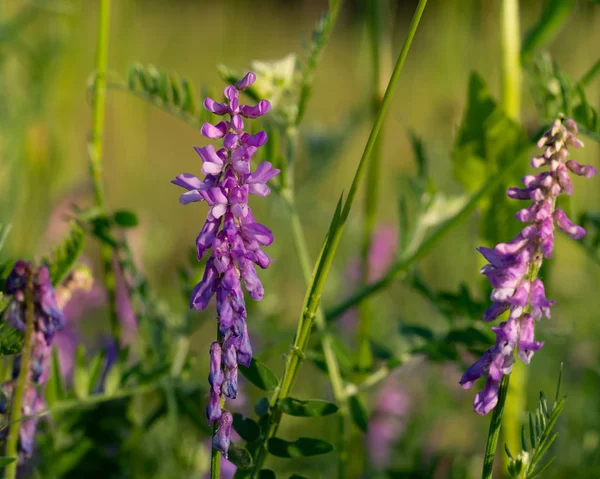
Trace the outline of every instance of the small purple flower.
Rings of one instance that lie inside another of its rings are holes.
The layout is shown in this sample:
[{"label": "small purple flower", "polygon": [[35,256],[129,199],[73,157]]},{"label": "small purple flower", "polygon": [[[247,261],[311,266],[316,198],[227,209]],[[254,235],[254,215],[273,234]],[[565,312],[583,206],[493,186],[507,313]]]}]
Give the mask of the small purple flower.
[{"label": "small purple flower", "polygon": [[280,172],[268,162],[262,162],[252,172],[251,161],[258,148],[265,144],[267,136],[264,130],[252,135],[244,131],[244,118],[253,119],[268,113],[271,104],[263,99],[256,106],[239,105],[239,92],[249,88],[256,79],[254,73],[249,73],[234,86],[227,86],[224,91],[225,102],[221,103],[207,97],[204,102],[205,108],[212,113],[230,118],[215,125],[205,123],[200,130],[204,136],[211,139],[222,139],[223,147],[219,149],[209,145],[195,149],[202,161],[203,180],[185,172],[171,182],[187,190],[179,197],[182,204],[205,201],[209,207],[206,221],[196,241],[198,261],[211,249],[202,280],[193,288],[189,307],[203,311],[215,295],[221,342],[211,345],[209,382],[211,386],[207,415],[209,423],[219,420],[219,435],[215,437],[215,446],[226,455],[231,425],[225,424],[232,417],[227,411],[221,410],[221,395],[234,399],[238,392],[238,364],[249,366],[252,356],[246,323],[247,316],[242,283],[253,300],[262,300],[264,289],[254,266],[264,269],[272,262],[261,248],[273,243],[273,235],[267,227],[255,221],[248,203],[250,195],[266,196],[271,192],[266,183]]},{"label": "small purple flower", "polygon": [[509,318],[493,329],[496,334],[496,343],[464,373],[460,381],[463,388],[468,389],[473,385],[476,379],[488,375],[484,389],[475,395],[474,408],[478,414],[487,414],[497,405],[499,384],[503,376],[511,374],[515,349],[520,359],[526,363],[530,362],[534,352],[540,349],[544,344],[534,340],[534,323],[543,317],[550,318],[550,308],[555,302],[546,298],[544,285],[540,278],[535,278],[544,258],[550,258],[553,252],[555,224],[570,237],[578,239],[585,235],[585,229],[572,223],[563,210],[556,208],[556,198],[560,193],[572,194],[573,186],[568,171],[589,178],[597,172],[593,167],[568,160],[568,146],[579,147],[584,145],[577,137],[577,126],[573,120],[569,119],[564,122],[557,120],[538,142],[538,147],[545,147],[545,152],[531,161],[535,168],[546,166],[550,170],[523,178],[524,189],[510,188],[507,193],[510,198],[521,200],[533,200],[532,204],[516,213],[518,221],[530,223],[511,242],[498,244],[494,249],[482,247],[478,250],[489,263],[481,269],[494,289],[491,294],[492,305],[484,314],[484,320],[492,321],[508,310]]},{"label": "small purple flower", "polygon": [[222,414],[217,423],[217,431],[213,438],[212,444],[214,448],[218,450],[226,457],[229,449],[233,419],[231,413],[225,410],[222,413]]}]

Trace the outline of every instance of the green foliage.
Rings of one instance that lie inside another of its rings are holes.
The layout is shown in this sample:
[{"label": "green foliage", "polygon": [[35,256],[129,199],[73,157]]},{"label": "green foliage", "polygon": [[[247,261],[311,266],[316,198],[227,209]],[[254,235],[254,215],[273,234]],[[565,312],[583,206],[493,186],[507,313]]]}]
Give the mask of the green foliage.
[{"label": "green foliage", "polygon": [[137,226],[139,223],[138,217],[134,212],[126,210],[119,210],[114,213],[113,217],[115,224],[123,228],[129,228]]},{"label": "green foliage", "polygon": [[0,457],[0,467],[4,467],[9,464],[15,461],[16,459],[17,458],[5,457]]},{"label": "green foliage", "polygon": [[541,392],[536,410],[528,415],[528,425],[523,425],[521,431],[521,442],[522,450],[515,458],[505,443],[505,450],[509,459],[508,470],[511,477],[530,479],[538,476],[544,472],[556,458],[552,457],[543,464],[539,465],[558,435],[558,433],[553,433],[553,429],[564,407],[566,396],[559,400],[562,371],[561,365],[554,405],[549,409],[547,397]]},{"label": "green foliage", "polygon": [[270,408],[270,404],[268,398],[265,397],[261,397],[256,403],[254,407],[254,410],[258,417],[262,417],[268,414]]},{"label": "green foliage", "polygon": [[300,438],[292,442],[275,437],[269,439],[267,447],[269,453],[274,456],[282,458],[291,458],[308,457],[318,455],[327,454],[333,450],[333,446],[324,440],[313,438]]},{"label": "green foliage", "polygon": [[580,216],[578,223],[579,224],[586,229],[587,233],[582,239],[578,241],[578,244],[582,245],[589,256],[591,258],[598,264],[600,264],[600,213],[586,212]]},{"label": "green foliage", "polygon": [[258,479],[276,479],[276,475],[275,474],[272,470],[271,470],[264,469],[260,470],[258,475]]},{"label": "green foliage", "polygon": [[354,424],[362,431],[366,433],[368,429],[368,414],[365,406],[361,398],[357,395],[353,395],[348,398],[348,404],[351,417]]},{"label": "green foliage", "polygon": [[249,418],[244,418],[240,413],[233,413],[233,427],[235,431],[239,434],[241,438],[250,443],[257,441],[260,437],[260,428],[258,424],[253,420]]},{"label": "green foliage", "polygon": [[23,333],[15,328],[10,326],[3,322],[0,325],[0,356],[19,354],[23,346],[24,338]]},{"label": "green foliage", "polygon": [[252,456],[246,448],[239,446],[235,444],[231,444],[228,451],[227,459],[240,469],[244,470],[252,468],[253,461]]},{"label": "green foliage", "polygon": [[70,224],[70,229],[66,239],[57,247],[43,261],[49,265],[51,281],[54,286],[58,286],[70,271],[82,252],[85,240],[85,234],[82,228],[73,220]]},{"label": "green foliage", "polygon": [[250,366],[246,367],[242,365],[239,366],[239,370],[244,376],[248,380],[257,387],[265,391],[273,391],[277,386],[279,381],[276,375],[265,365],[253,357]]},{"label": "green foliage", "polygon": [[568,117],[572,117],[578,124],[581,133],[600,141],[600,121],[597,110],[588,100],[585,90],[586,85],[600,72],[600,63],[596,62],[590,69],[579,81],[573,81],[552,59],[549,53],[543,52],[535,58],[529,68],[528,76],[532,95],[539,113],[543,121],[549,123],[562,114]]},{"label": "green foliage", "polygon": [[542,9],[542,13],[538,21],[527,33],[522,43],[521,52],[522,63],[526,64],[530,61],[536,50],[549,43],[552,38],[555,37],[563,26],[576,4],[575,0],[546,0],[545,5]]},{"label": "green foliage", "polygon": [[[529,144],[527,136],[521,126],[509,118],[491,96],[482,77],[473,72],[470,79],[468,91],[468,103],[457,135],[452,154],[455,177],[467,191],[475,191],[485,182],[513,163],[516,157],[523,161],[515,172],[523,176],[528,166],[525,155]],[[510,179],[503,184],[504,188],[497,188],[481,205],[481,229],[483,238],[491,244],[497,244],[502,238],[514,236],[518,231],[519,225],[514,220],[514,202],[509,203],[505,195],[506,188],[515,180]]]},{"label": "green foliage", "polygon": [[153,65],[144,66],[138,63],[130,66],[127,77],[127,82],[117,82],[109,83],[109,87],[125,89],[139,97],[179,117],[194,126],[198,126],[212,118],[211,114],[197,104],[197,95],[192,81],[184,77],[180,78],[175,74],[159,70]]},{"label": "green foliage", "polygon": [[337,405],[328,401],[317,399],[304,400],[288,397],[278,402],[278,408],[284,413],[288,415],[302,417],[317,417],[333,414],[339,410]]}]

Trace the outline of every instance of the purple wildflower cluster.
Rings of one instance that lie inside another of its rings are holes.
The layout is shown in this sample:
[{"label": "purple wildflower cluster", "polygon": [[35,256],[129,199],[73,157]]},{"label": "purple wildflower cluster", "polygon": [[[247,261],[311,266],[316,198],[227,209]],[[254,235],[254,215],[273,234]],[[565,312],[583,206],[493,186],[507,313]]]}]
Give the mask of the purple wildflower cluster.
[{"label": "purple wildflower cluster", "polygon": [[[45,383],[48,377],[47,363],[51,353],[51,345],[56,332],[64,326],[64,317],[56,302],[55,293],[50,280],[49,270],[45,265],[35,269],[30,262],[19,260],[7,278],[5,287],[6,293],[13,298],[5,317],[19,330],[24,331],[26,326],[26,291],[28,279],[33,274],[34,328],[32,339],[32,350],[27,384],[21,409],[22,417],[35,415],[44,409],[45,403],[37,387]],[[21,423],[19,434],[19,454],[21,460],[30,457],[32,453],[37,419],[31,419]],[[20,370],[20,355],[14,358],[12,379],[4,383],[2,388],[7,398],[12,396]],[[6,413],[8,406],[5,398],[0,406],[0,413]]]},{"label": "purple wildflower cluster", "polygon": [[484,320],[492,321],[508,310],[508,319],[492,329],[496,335],[496,344],[465,372],[460,381],[463,388],[468,390],[479,377],[487,375],[486,387],[474,397],[474,411],[483,415],[491,411],[497,404],[500,381],[504,375],[510,374],[515,361],[514,350],[524,363],[529,363],[535,351],[543,347],[543,342],[534,341],[534,323],[543,317],[550,318],[550,308],[555,302],[546,298],[544,284],[537,276],[544,257],[550,258],[553,250],[555,224],[572,239],[579,239],[587,232],[581,227],[573,224],[564,211],[555,207],[557,198],[562,193],[572,194],[574,189],[568,172],[588,178],[597,173],[592,166],[580,164],[572,160],[567,160],[569,146],[576,148],[584,145],[577,137],[578,131],[575,121],[569,119],[565,121],[557,120],[538,142],[538,148],[545,148],[544,153],[532,159],[532,167],[549,167],[548,171],[523,177],[524,189],[510,188],[507,193],[510,198],[521,200],[534,200],[530,206],[519,211],[515,216],[520,222],[529,223],[510,243],[500,243],[493,249],[482,247],[478,250],[489,263],[482,268],[481,272],[486,275],[493,288],[491,295],[492,305],[484,314]]},{"label": "purple wildflower cluster", "polygon": [[217,150],[211,145],[195,149],[203,161],[202,170],[206,177],[202,180],[190,174],[181,174],[171,182],[188,190],[179,197],[182,204],[205,200],[209,207],[207,219],[196,241],[198,261],[212,249],[201,281],[192,291],[190,308],[205,310],[214,294],[216,298],[220,341],[212,343],[210,350],[210,398],[206,413],[209,423],[218,422],[218,429],[212,445],[226,455],[229,447],[232,417],[230,413],[222,409],[222,396],[235,399],[238,389],[238,364],[249,366],[252,354],[246,323],[246,309],[241,279],[251,299],[262,300],[264,290],[254,265],[264,269],[272,262],[261,248],[273,243],[273,235],[269,229],[255,221],[248,204],[249,193],[265,197],[271,192],[266,183],[280,172],[268,162],[262,162],[252,172],[250,162],[257,149],[266,143],[267,135],[263,130],[253,135],[244,131],[244,119],[255,119],[270,111],[270,101],[262,100],[255,106],[239,105],[239,93],[252,85],[256,78],[253,73],[249,73],[234,86],[229,86],[224,89],[225,103],[219,103],[210,98],[205,98],[204,105],[207,110],[217,115],[228,115],[229,119],[215,124],[205,123],[200,132],[209,139],[223,139],[223,147]]}]

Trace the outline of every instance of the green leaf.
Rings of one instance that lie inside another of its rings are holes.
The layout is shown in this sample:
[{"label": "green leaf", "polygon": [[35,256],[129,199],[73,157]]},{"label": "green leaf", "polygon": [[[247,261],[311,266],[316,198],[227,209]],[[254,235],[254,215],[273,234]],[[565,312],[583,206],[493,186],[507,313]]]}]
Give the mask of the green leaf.
[{"label": "green leaf", "polygon": [[0,467],[4,467],[10,464],[16,460],[16,458],[6,457],[0,457]]},{"label": "green leaf", "polygon": [[265,397],[261,397],[256,403],[254,409],[257,416],[262,417],[269,413],[270,405],[269,400]]},{"label": "green leaf", "polygon": [[244,376],[248,380],[257,387],[265,391],[273,391],[277,386],[279,381],[276,375],[265,365],[254,358],[251,361],[250,367],[246,368],[245,366],[240,365],[239,370]]},{"label": "green leaf", "polygon": [[365,407],[360,398],[356,395],[348,397],[348,401],[350,412],[351,417],[355,425],[361,430],[366,433],[368,429],[368,415]]},{"label": "green leaf", "polygon": [[561,29],[576,3],[574,0],[547,0],[544,7],[540,18],[536,24],[528,31],[523,41],[521,49],[521,58],[523,63],[529,62],[535,51],[547,44],[552,40]]},{"label": "green leaf", "polygon": [[245,447],[239,446],[235,444],[231,444],[228,450],[227,459],[237,467],[243,470],[249,469],[253,466],[253,461],[252,457],[250,453]]},{"label": "green leaf", "polygon": [[281,400],[278,404],[278,408],[284,413],[288,415],[300,417],[317,417],[333,414],[339,410],[337,405],[329,401],[314,399],[308,400],[304,400],[288,397]]},{"label": "green leaf", "polygon": [[66,238],[63,243],[53,250],[49,257],[44,258],[44,262],[48,263],[50,272],[51,281],[53,286],[59,285],[69,272],[79,257],[83,250],[85,239],[85,234],[81,227],[73,220],[70,224],[70,230]]},{"label": "green leaf", "polygon": [[83,345],[79,345],[77,349],[74,370],[74,381],[73,385],[76,396],[80,399],[85,399],[89,394],[89,376],[87,371],[85,347]]},{"label": "green leaf", "polygon": [[546,463],[535,470],[531,473],[527,475],[527,479],[531,479],[537,476],[543,472],[553,463],[556,458],[557,457],[553,457],[546,462]]},{"label": "green leaf", "polygon": [[95,355],[90,362],[88,369],[89,378],[88,383],[88,393],[93,394],[97,386],[103,369],[105,365],[106,353],[103,351],[101,351]]},{"label": "green leaf", "polygon": [[65,398],[65,387],[63,377],[61,371],[57,348],[56,346],[52,348],[51,365],[51,373],[46,386],[45,395],[45,399],[51,407],[55,403]]},{"label": "green leaf", "polygon": [[3,322],[4,323],[0,323],[0,356],[19,354],[22,350],[24,339],[24,334],[15,328]]},{"label": "green leaf", "polygon": [[104,381],[103,388],[104,392],[109,396],[115,394],[118,390],[120,386],[122,377],[121,372],[121,367],[118,362],[113,364],[108,372]]},{"label": "green leaf", "polygon": [[125,228],[129,228],[137,226],[139,223],[137,215],[133,212],[128,210],[119,210],[115,212],[113,218],[114,222],[119,226]]},{"label": "green leaf", "polygon": [[241,438],[250,443],[256,441],[260,438],[260,428],[258,424],[253,420],[249,418],[244,418],[240,413],[233,413],[233,426],[234,430],[238,433]]},{"label": "green leaf", "polygon": [[304,476],[302,476],[297,474],[293,474],[288,478],[291,479],[309,479]]},{"label": "green leaf", "polygon": [[[529,144],[527,136],[521,125],[507,117],[502,108],[495,102],[481,77],[474,73],[469,82],[468,104],[452,153],[455,177],[469,192],[479,188],[484,182],[497,175],[514,162],[515,158],[524,157],[516,173],[523,177],[527,167],[524,155],[527,151]],[[516,236],[519,226],[514,220],[514,202],[510,203],[505,194],[505,189],[515,180],[509,179],[503,182],[504,188],[497,188],[480,206],[482,212],[480,227],[483,238],[493,244],[498,243],[502,238]]]},{"label": "green leaf", "polygon": [[333,446],[327,442],[323,440],[312,438],[300,438],[292,442],[275,437],[268,440],[267,449],[271,455],[282,458],[293,458],[306,457],[327,454],[333,450]]},{"label": "green leaf", "polygon": [[264,469],[260,470],[258,475],[258,479],[276,479],[276,475],[275,474],[272,470],[271,470]]}]

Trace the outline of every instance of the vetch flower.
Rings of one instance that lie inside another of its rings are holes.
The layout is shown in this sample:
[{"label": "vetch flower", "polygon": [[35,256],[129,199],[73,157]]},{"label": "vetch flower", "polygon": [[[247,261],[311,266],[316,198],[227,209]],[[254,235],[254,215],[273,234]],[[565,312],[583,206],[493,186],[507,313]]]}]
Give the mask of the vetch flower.
[{"label": "vetch flower", "polygon": [[209,207],[206,221],[196,240],[198,261],[202,259],[210,249],[211,254],[207,262],[202,280],[193,288],[189,307],[203,311],[215,295],[219,324],[219,341],[212,343],[210,350],[210,389],[207,416],[209,423],[218,421],[218,432],[214,439],[214,446],[226,455],[231,427],[231,415],[221,408],[222,396],[234,399],[238,391],[238,364],[249,366],[252,354],[246,323],[247,315],[242,283],[252,300],[262,300],[264,289],[254,266],[264,269],[272,262],[261,248],[273,243],[273,235],[267,227],[255,221],[248,203],[250,195],[267,196],[270,192],[266,183],[280,172],[268,162],[262,162],[252,171],[251,160],[259,148],[267,142],[267,134],[263,131],[251,135],[245,131],[244,119],[255,119],[270,111],[270,102],[262,99],[256,106],[240,105],[239,93],[252,85],[257,76],[250,72],[234,86],[227,86],[224,91],[225,102],[220,103],[210,98],[205,98],[204,105],[209,112],[229,118],[214,125],[205,122],[200,131],[208,139],[222,139],[222,149],[209,145],[195,149],[202,161],[202,171],[205,176],[202,180],[188,173],[180,174],[172,183],[187,190],[179,197],[182,204],[205,201]]},{"label": "vetch flower", "polygon": [[537,144],[539,148],[545,148],[544,153],[532,159],[532,166],[536,168],[547,167],[547,171],[523,177],[524,188],[510,188],[507,193],[510,198],[518,200],[532,200],[531,204],[517,213],[516,217],[520,222],[529,223],[511,242],[498,244],[494,249],[482,247],[477,249],[489,263],[480,270],[486,276],[493,288],[491,295],[492,304],[482,317],[487,321],[492,321],[508,310],[508,319],[492,329],[496,335],[496,343],[464,373],[460,381],[463,388],[468,390],[479,377],[487,376],[485,388],[474,397],[474,410],[479,414],[488,414],[498,403],[498,390],[502,376],[511,374],[515,350],[522,361],[528,364],[534,353],[543,346],[543,342],[534,341],[534,323],[543,317],[550,318],[550,308],[555,302],[547,299],[543,282],[537,276],[544,258],[550,258],[553,252],[555,225],[573,239],[578,239],[585,235],[585,229],[572,223],[563,210],[556,208],[557,197],[562,193],[573,194],[573,186],[569,172],[588,178],[596,175],[596,171],[591,165],[582,165],[572,160],[567,160],[569,145],[578,148],[584,145],[577,137],[578,131],[575,121],[569,120],[555,120],[550,130],[546,132]]},{"label": "vetch flower", "polygon": [[[28,277],[33,276],[34,329],[31,339],[31,354],[29,370],[26,372],[28,381],[21,407],[21,413],[23,417],[35,415],[46,407],[36,385],[42,385],[47,379],[48,363],[50,356],[52,342],[57,331],[61,330],[64,326],[65,319],[56,299],[54,289],[51,283],[49,271],[46,265],[35,268],[32,263],[18,260],[6,280],[5,289],[6,293],[12,297],[6,318],[17,328],[24,331],[26,324],[26,292]],[[19,458],[21,462],[32,455],[37,419],[30,419],[22,422],[19,426],[19,437],[18,448]],[[21,356],[15,356],[13,363],[12,379],[5,382],[2,387],[4,393],[8,396],[12,395],[21,370]],[[6,412],[6,403],[0,405],[0,412]]]}]

